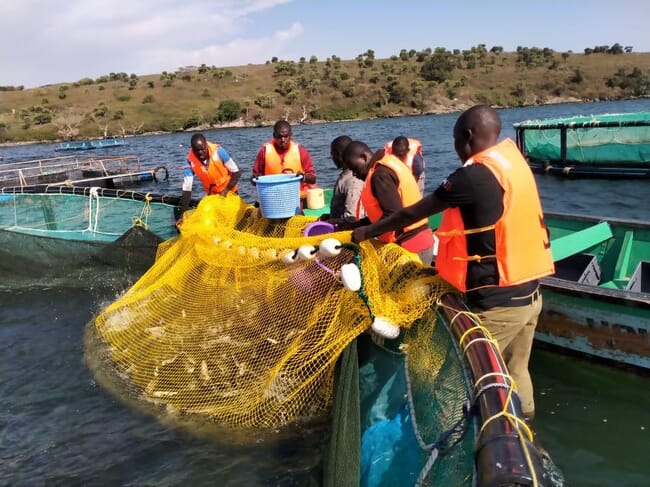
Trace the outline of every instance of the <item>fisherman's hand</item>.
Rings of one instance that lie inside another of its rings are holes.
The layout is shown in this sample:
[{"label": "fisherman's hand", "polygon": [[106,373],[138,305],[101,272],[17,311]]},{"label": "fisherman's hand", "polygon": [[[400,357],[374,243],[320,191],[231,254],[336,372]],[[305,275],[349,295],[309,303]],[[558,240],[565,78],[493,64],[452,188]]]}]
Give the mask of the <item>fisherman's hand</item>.
[{"label": "fisherman's hand", "polygon": [[352,235],[351,239],[353,243],[359,243],[363,241],[368,239],[367,232],[366,233],[367,227],[368,226],[362,226],[360,227],[354,228],[352,231]]},{"label": "fisherman's hand", "polygon": [[334,226],[336,230],[337,231],[341,231],[352,230],[354,227],[356,222],[350,222],[343,219],[337,218],[333,218],[328,220],[327,221],[327,222]]},{"label": "fisherman's hand", "polygon": [[[306,184],[315,184],[316,182],[316,175],[314,174],[303,174],[303,179]],[[301,174],[303,173],[298,173]]]}]

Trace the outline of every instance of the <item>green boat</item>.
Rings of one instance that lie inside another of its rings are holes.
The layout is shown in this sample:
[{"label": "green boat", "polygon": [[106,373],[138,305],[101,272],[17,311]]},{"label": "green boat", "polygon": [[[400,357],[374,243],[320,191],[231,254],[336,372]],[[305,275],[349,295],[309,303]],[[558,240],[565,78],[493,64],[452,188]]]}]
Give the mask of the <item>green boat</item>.
[{"label": "green boat", "polygon": [[545,220],[551,235],[551,246],[556,264],[556,275],[542,279],[543,309],[535,336],[539,341],[620,364],[632,366],[649,371],[650,364],[650,222],[646,222],[553,213],[545,213]]},{"label": "green boat", "polygon": [[537,173],[550,174],[566,177],[633,178],[650,178],[650,112],[631,113],[607,114],[524,121],[513,124],[516,134],[517,144],[527,159],[532,170]]}]

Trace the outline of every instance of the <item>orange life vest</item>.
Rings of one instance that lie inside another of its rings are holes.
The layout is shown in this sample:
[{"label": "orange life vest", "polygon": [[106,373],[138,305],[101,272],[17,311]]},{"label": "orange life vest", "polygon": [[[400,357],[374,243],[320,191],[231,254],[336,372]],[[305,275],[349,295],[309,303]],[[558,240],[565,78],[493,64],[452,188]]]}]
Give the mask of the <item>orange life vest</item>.
[{"label": "orange life vest", "polygon": [[[370,169],[366,178],[366,182],[361,193],[360,202],[365,210],[367,217],[374,223],[382,218],[383,212],[377,198],[372,194],[371,181],[378,164],[384,165],[393,171],[399,180],[398,191],[403,207],[409,206],[419,201],[422,197],[416,182],[412,174],[403,162],[394,156],[387,155],[376,163]],[[395,232],[386,232],[377,238],[382,242],[387,243],[396,242],[396,237]],[[407,226],[402,230],[405,232],[417,228],[428,223],[426,218]],[[357,218],[360,219],[360,203],[357,206]]]},{"label": "orange life vest", "polygon": [[[422,157],[423,153],[422,146],[421,142],[416,139],[408,138],[409,146],[409,150],[407,156],[406,165],[412,170],[414,156],[419,153]],[[392,154],[392,141],[390,141],[385,144],[384,148],[387,154]]]},{"label": "orange life vest", "polygon": [[[265,148],[265,175],[279,174],[284,173],[304,173],[301,162],[300,152],[298,143],[291,141],[288,150],[281,155],[278,152],[272,140],[264,144]],[[302,180],[300,190],[300,197],[305,199],[307,190],[317,186],[314,184],[307,184]]]},{"label": "orange life vest", "polygon": [[[232,176],[221,160],[218,154],[219,145],[213,143],[207,142],[207,148],[209,157],[207,166],[198,160],[192,149],[189,150],[187,159],[194,174],[199,177],[207,195],[217,194],[225,189]],[[237,192],[237,186],[232,188],[232,192]]]},{"label": "orange life vest", "polygon": [[[462,291],[467,291],[466,284],[468,262],[491,258],[496,258],[500,287],[520,284],[555,273],[548,232],[543,219],[543,212],[533,174],[514,142],[510,138],[504,141],[475,155],[467,161],[465,165],[478,163],[483,164],[493,173],[503,190],[503,214],[494,225],[475,229],[465,229],[459,208],[451,208],[444,210],[440,227],[436,234],[439,238],[439,245],[436,260],[436,268],[441,276],[451,284]],[[490,231],[495,231],[496,255],[467,255],[466,234]]]}]

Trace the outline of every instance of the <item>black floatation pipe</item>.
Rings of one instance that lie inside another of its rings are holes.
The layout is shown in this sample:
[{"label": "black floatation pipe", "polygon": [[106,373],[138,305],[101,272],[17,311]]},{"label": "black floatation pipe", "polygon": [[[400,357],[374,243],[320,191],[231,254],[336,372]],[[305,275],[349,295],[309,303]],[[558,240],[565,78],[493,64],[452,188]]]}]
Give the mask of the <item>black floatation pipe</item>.
[{"label": "black floatation pipe", "polygon": [[544,486],[548,484],[548,477],[544,471],[540,453],[533,443],[532,433],[524,419],[519,398],[513,390],[512,380],[495,345],[486,335],[483,328],[471,316],[467,308],[457,295],[449,293],[441,297],[441,310],[446,315],[452,331],[459,342],[459,346],[465,362],[468,366],[474,386],[473,396],[475,409],[479,413],[481,429],[475,447],[475,459],[478,476],[478,485],[482,487],[527,486]]}]

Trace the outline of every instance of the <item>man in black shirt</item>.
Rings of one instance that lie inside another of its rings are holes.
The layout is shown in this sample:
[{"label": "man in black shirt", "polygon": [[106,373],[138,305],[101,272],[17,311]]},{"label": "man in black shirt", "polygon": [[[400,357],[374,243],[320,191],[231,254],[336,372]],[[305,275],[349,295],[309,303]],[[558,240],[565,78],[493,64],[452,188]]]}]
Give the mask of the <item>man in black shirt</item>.
[{"label": "man in black shirt", "polygon": [[530,418],[534,415],[533,391],[528,366],[537,321],[542,305],[538,278],[554,273],[554,269],[535,180],[523,157],[511,140],[497,142],[501,127],[498,113],[487,105],[478,105],[461,114],[454,127],[454,146],[463,166],[447,177],[435,191],[418,202],[373,224],[353,229],[352,241],[358,242],[444,210],[442,226],[437,233],[440,243],[436,266],[441,276],[466,294],[467,303],[496,340],[510,373],[517,385],[524,415]]},{"label": "man in black shirt", "polygon": [[[353,141],[348,144],[343,153],[343,161],[346,167],[352,171],[353,175],[365,182],[361,195],[361,201],[368,217],[359,220],[353,226],[366,225],[372,221],[386,218],[410,204],[421,199],[421,194],[416,182],[410,170],[402,160],[386,154],[382,149],[373,154],[368,145],[360,141]],[[398,226],[390,230],[395,232],[393,242],[418,255],[423,263],[429,265],[433,256],[433,235],[425,218],[423,221],[413,225],[417,220],[408,225]],[[385,158],[392,158],[395,163],[391,167],[390,161],[384,163]]]}]

